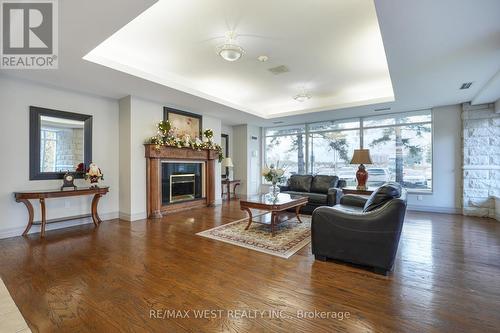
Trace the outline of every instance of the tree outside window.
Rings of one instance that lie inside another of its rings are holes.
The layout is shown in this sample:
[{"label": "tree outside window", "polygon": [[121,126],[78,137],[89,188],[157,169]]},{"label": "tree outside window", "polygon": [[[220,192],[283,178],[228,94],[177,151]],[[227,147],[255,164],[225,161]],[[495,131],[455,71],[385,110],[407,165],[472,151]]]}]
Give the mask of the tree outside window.
[{"label": "tree outside window", "polygon": [[287,167],[287,176],[298,173],[303,173],[336,175],[347,181],[348,185],[356,185],[355,174],[357,166],[349,164],[354,150],[362,147],[369,148],[374,164],[366,166],[369,176],[368,186],[378,186],[387,181],[396,181],[408,188],[422,190],[432,190],[432,117],[430,109],[411,113],[383,115],[374,117],[358,118],[295,126],[271,128],[266,129],[265,146],[265,163],[269,165],[279,161]]}]

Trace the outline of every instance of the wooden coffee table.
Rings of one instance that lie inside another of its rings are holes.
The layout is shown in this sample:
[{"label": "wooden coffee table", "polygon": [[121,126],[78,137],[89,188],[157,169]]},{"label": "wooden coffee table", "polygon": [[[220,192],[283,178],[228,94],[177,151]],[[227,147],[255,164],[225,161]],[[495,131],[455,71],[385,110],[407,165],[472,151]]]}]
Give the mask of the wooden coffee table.
[{"label": "wooden coffee table", "polygon": [[[289,209],[294,208],[296,217],[301,224],[302,222],[299,213],[301,207],[306,205],[309,202],[307,197],[298,196],[280,193],[277,198],[273,200],[268,194],[257,195],[253,196],[248,196],[240,200],[240,209],[245,210],[248,214],[248,223],[245,229],[246,231],[253,222],[268,224],[270,224],[272,236],[275,236],[275,226],[280,222],[284,222],[284,220],[278,221],[279,214]],[[271,214],[271,218],[268,223],[265,219],[261,219],[258,221],[253,221],[253,216],[251,210],[252,208],[267,211]]]}]

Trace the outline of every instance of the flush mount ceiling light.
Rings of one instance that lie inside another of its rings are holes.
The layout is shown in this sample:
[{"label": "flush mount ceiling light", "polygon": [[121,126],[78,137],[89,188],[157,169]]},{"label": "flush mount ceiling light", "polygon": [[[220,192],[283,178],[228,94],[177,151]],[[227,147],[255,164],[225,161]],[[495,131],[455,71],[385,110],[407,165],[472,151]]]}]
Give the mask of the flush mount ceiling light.
[{"label": "flush mount ceiling light", "polygon": [[228,31],[226,34],[226,41],[224,44],[217,47],[217,51],[218,55],[222,57],[224,60],[232,62],[239,60],[244,53],[244,49],[236,44],[235,40],[237,37],[236,31]]},{"label": "flush mount ceiling light", "polygon": [[311,97],[311,95],[306,92],[304,88],[302,91],[302,92],[295,96],[294,97],[295,100],[302,103],[310,99]]}]

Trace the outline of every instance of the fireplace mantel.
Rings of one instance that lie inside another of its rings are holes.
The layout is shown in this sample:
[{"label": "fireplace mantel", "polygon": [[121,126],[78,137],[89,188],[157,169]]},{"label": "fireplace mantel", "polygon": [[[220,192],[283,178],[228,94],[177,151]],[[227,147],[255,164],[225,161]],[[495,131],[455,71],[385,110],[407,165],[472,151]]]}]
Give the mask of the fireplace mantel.
[{"label": "fireplace mantel", "polygon": [[[213,206],[215,202],[215,162],[218,158],[218,153],[216,150],[206,149],[196,150],[189,148],[182,148],[163,146],[157,146],[153,144],[145,144],[145,154],[147,165],[147,178],[146,182],[147,186],[147,209],[149,218],[160,218],[170,212],[188,210],[195,207],[208,206]],[[206,197],[198,200],[162,205],[161,166],[162,160],[177,161],[184,161],[188,160],[205,162],[205,180]]]}]

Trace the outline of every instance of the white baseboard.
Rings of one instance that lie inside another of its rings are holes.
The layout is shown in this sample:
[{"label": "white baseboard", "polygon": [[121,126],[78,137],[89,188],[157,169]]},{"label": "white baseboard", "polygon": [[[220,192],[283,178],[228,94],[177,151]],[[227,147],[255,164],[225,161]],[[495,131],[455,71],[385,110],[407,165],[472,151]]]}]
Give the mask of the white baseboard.
[{"label": "white baseboard", "polygon": [[462,209],[459,208],[447,207],[423,206],[419,205],[408,205],[407,208],[410,211],[428,212],[437,213],[454,214],[458,215],[462,215]]},{"label": "white baseboard", "polygon": [[147,218],[147,213],[145,212],[131,214],[123,212],[119,212],[119,218],[123,220],[129,221],[133,221],[142,220]]},{"label": "white baseboard", "polygon": [[[91,217],[86,217],[72,220],[50,223],[46,224],[46,231],[60,229],[79,225],[88,224],[93,222]],[[1,230],[0,231],[0,239],[8,238],[12,237],[21,236],[27,226],[22,226]],[[110,213],[105,213],[99,215],[102,221],[117,219],[119,215],[118,212],[114,212]],[[39,225],[34,225],[28,234],[39,233],[41,226]]]}]

